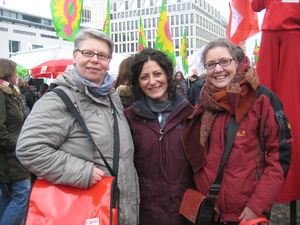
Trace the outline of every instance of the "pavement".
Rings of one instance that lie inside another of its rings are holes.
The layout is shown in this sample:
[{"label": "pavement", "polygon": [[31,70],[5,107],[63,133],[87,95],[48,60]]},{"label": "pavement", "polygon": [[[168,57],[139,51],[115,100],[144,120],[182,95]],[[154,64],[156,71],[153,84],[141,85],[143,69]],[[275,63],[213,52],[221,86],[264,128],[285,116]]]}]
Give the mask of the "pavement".
[{"label": "pavement", "polygon": [[[288,203],[285,204],[281,203],[277,203],[273,206],[271,214],[271,218],[269,222],[269,225],[290,225],[290,204]],[[298,199],[297,202],[297,223],[292,225],[300,225],[300,202]]]}]

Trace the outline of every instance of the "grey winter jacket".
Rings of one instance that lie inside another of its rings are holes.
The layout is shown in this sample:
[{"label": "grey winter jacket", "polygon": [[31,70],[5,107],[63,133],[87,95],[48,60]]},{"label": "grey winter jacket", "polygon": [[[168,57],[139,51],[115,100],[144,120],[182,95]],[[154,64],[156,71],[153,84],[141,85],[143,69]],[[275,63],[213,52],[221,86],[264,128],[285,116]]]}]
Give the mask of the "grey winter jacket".
[{"label": "grey winter jacket", "polygon": [[[33,173],[40,177],[56,184],[62,184],[82,188],[89,188],[91,184],[92,167],[97,164],[97,167],[104,171],[106,175],[110,175],[105,166],[98,152],[93,145],[80,125],[68,111],[61,99],[53,92],[48,92],[35,104],[22,129],[17,145],[17,156],[21,163]],[[80,81],[75,73],[71,71],[60,76],[55,82],[58,86],[66,92],[76,106],[80,111],[98,147],[111,166],[113,159],[113,125],[114,121],[108,96],[101,99],[95,96],[90,92],[89,88]],[[138,223],[138,213],[139,193],[137,175],[133,163],[133,154],[134,152],[132,139],[129,127],[122,111],[122,106],[119,97],[113,88],[109,94],[113,103],[117,109],[120,138],[120,154],[118,178],[118,184],[120,191],[120,225],[133,225]]]}]

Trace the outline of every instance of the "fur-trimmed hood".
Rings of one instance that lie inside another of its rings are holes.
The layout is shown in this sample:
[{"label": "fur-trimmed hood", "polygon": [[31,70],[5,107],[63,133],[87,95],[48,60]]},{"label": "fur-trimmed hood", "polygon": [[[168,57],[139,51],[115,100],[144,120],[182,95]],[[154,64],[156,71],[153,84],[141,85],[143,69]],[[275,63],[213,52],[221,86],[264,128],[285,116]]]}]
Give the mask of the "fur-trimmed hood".
[{"label": "fur-trimmed hood", "polygon": [[19,91],[18,87],[15,86],[6,81],[0,79],[0,91],[1,91],[9,95],[17,96],[20,95],[20,91]]}]

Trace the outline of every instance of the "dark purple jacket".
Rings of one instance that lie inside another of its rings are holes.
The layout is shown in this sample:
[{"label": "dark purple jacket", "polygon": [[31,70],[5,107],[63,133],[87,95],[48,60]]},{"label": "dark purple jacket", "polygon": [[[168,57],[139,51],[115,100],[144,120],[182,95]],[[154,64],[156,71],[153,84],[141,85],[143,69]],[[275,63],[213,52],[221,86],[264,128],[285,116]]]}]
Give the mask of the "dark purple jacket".
[{"label": "dark purple jacket", "polygon": [[164,225],[168,224],[177,225],[181,225],[190,224],[179,213],[180,204],[184,193],[187,188],[193,187],[192,170],[182,148],[181,139],[185,126],[185,118],[192,113],[193,109],[186,99],[181,96],[176,95],[174,107],[163,130],[161,131],[157,118],[150,110],[144,99],[139,100],[130,107],[125,110],[125,115],[129,122],[131,129],[135,147],[135,154],[134,159],[139,178],[140,192],[141,196],[140,211],[140,225]]}]

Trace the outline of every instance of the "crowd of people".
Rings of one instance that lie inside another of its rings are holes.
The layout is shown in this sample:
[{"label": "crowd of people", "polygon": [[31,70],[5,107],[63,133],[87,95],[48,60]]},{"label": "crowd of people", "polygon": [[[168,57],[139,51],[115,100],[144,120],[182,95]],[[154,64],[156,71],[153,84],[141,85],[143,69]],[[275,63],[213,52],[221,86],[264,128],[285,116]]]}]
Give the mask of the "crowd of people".
[{"label": "crowd of people", "polygon": [[[75,37],[73,56],[74,68],[69,72],[65,72],[54,81],[53,88],[63,90],[70,98],[85,121],[97,146],[112,166],[114,155],[114,122],[118,124],[120,139],[119,165],[117,181],[120,192],[119,225],[187,225],[192,223],[178,212],[184,194],[189,188],[208,196],[218,173],[228,139],[226,131],[232,119],[238,124],[238,129],[233,141],[230,154],[222,172],[222,182],[216,200],[217,211],[212,225],[237,225],[242,222],[262,217],[269,219],[272,206],[275,202],[286,178],[289,167],[292,138],[290,132],[290,128],[281,103],[274,93],[260,84],[255,68],[251,67],[249,61],[242,48],[225,39],[216,39],[207,44],[202,55],[202,60],[206,73],[199,76],[195,74],[186,80],[180,71],[174,72],[173,64],[163,52],[151,48],[147,48],[123,61],[120,66],[116,82],[108,72],[113,50],[113,42],[105,33],[91,29],[83,29]],[[32,175],[50,182],[84,189],[88,189],[100,181],[102,177],[109,174],[97,150],[78,122],[69,112],[62,100],[44,84],[41,88],[39,100],[33,103],[26,95],[29,87],[24,86],[17,88],[16,64],[10,60],[0,58],[0,213],[0,225],[21,225],[26,215]],[[117,121],[113,120],[112,109],[116,111]]]}]

